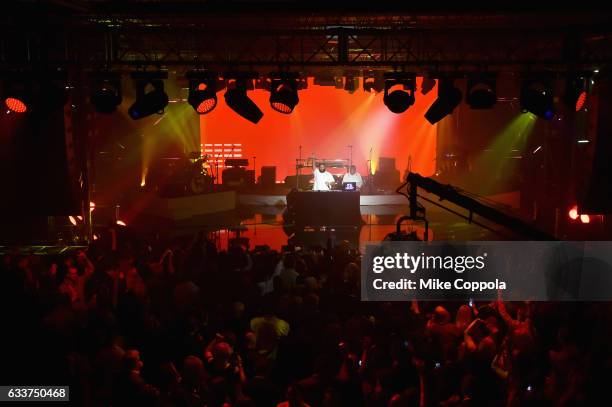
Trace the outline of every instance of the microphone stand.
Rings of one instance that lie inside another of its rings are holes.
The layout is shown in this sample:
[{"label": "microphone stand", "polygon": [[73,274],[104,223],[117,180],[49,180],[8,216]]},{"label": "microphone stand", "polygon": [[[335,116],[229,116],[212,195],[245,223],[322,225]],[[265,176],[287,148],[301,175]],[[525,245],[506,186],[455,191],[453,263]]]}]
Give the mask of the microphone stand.
[{"label": "microphone stand", "polygon": [[373,148],[371,147],[369,152],[368,169],[368,182],[369,190],[370,194],[372,194],[373,188],[373,183],[372,164],[372,152]]}]

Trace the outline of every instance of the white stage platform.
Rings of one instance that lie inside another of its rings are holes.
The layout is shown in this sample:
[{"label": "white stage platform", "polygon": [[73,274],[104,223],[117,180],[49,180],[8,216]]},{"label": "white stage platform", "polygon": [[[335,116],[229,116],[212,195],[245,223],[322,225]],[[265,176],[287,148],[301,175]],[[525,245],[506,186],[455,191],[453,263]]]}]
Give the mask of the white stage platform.
[{"label": "white stage platform", "polygon": [[236,191],[226,191],[224,192],[216,192],[198,195],[172,198],[163,198],[157,197],[153,198],[145,210],[147,214],[162,218],[177,220],[182,220],[204,215],[234,210],[236,207]]},{"label": "white stage platform", "polygon": [[[239,205],[250,206],[273,206],[282,207],[286,206],[286,196],[284,195],[243,194],[239,194],[237,197],[237,202]],[[406,205],[408,204],[407,198],[399,194],[390,194],[386,195],[360,195],[360,206]],[[340,192],[329,192],[332,193],[342,193]]]}]

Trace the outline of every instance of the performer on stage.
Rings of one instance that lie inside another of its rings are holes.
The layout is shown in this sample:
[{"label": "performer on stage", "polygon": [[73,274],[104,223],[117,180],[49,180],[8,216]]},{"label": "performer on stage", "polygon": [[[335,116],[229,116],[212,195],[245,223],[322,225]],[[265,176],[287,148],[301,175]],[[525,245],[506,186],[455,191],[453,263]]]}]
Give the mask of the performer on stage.
[{"label": "performer on stage", "polygon": [[330,172],[326,171],[326,167],[324,163],[319,163],[318,168],[314,168],[315,164],[313,158],[313,172],[314,180],[313,191],[330,191],[332,185],[335,181],[334,177]]},{"label": "performer on stage", "polygon": [[349,172],[348,172],[343,176],[342,183],[345,184],[343,183],[355,182],[356,184],[357,190],[360,190],[363,185],[363,179],[361,175],[356,171],[356,166],[352,164],[349,168]]}]

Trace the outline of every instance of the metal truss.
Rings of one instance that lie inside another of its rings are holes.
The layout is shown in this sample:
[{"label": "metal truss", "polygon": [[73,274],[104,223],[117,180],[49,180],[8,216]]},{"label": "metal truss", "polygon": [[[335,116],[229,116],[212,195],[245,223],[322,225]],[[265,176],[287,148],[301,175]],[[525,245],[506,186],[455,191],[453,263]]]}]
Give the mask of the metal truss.
[{"label": "metal truss", "polygon": [[486,27],[482,28],[406,28],[407,23],[402,27],[351,27],[347,26],[285,29],[233,29],[152,24],[124,25],[117,27],[100,24],[18,32],[5,28],[0,40],[0,66],[7,67],[47,64],[52,65],[76,65],[86,69],[110,68],[132,70],[136,68],[161,67],[190,69],[196,67],[222,70],[241,69],[286,69],[309,70],[343,68],[364,69],[389,69],[443,72],[485,70],[544,70],[591,69],[612,63],[612,27],[608,25],[571,30],[527,28],[522,29]]}]

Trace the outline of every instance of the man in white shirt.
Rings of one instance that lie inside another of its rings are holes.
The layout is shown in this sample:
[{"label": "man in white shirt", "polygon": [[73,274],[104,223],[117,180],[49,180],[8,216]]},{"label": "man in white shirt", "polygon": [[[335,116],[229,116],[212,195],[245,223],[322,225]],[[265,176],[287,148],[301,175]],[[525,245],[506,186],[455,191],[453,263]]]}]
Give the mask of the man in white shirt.
[{"label": "man in white shirt", "polygon": [[342,183],[355,182],[357,190],[360,190],[363,185],[363,181],[362,177],[356,170],[356,166],[352,165],[349,168],[349,172],[348,172],[343,176]]},{"label": "man in white shirt", "polygon": [[313,173],[314,179],[313,191],[331,191],[331,185],[336,181],[331,173],[326,171],[325,163],[319,163],[318,169],[314,169]]}]

